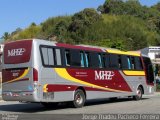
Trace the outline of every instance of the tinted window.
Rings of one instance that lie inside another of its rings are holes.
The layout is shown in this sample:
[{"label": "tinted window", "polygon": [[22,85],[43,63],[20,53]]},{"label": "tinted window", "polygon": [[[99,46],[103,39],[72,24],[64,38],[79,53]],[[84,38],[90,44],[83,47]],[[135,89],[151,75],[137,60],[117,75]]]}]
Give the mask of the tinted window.
[{"label": "tinted window", "polygon": [[135,69],[138,70],[142,70],[143,69],[142,64],[140,57],[134,57],[135,65]]},{"label": "tinted window", "polygon": [[99,63],[100,65],[99,61],[99,57],[97,53],[90,53],[90,64],[91,62],[90,66],[95,68],[99,68]]},{"label": "tinted window", "polygon": [[85,53],[85,59],[86,67],[89,67],[89,53]]},{"label": "tinted window", "polygon": [[85,66],[85,62],[83,61],[85,61],[83,52],[80,52],[81,62],[80,60],[81,64],[81,67],[84,67]]},{"label": "tinted window", "polygon": [[72,50],[70,55],[71,57],[71,65],[74,66],[81,66],[81,56],[80,51],[76,50]]},{"label": "tinted window", "polygon": [[110,64],[110,55],[108,54],[104,55],[103,54],[104,66],[105,68],[109,68]]},{"label": "tinted window", "polygon": [[71,60],[70,56],[70,52],[71,51],[67,50],[65,52],[65,62],[66,66],[70,66],[70,60]]},{"label": "tinted window", "polygon": [[124,56],[124,54],[121,58],[122,62],[122,69],[132,69],[131,57],[129,56]]},{"label": "tinted window", "polygon": [[110,68],[117,69],[119,69],[119,65],[120,67],[119,62],[119,56],[115,54],[110,54]]},{"label": "tinted window", "polygon": [[118,68],[121,69],[122,69],[122,64],[121,55],[118,55]]},{"label": "tinted window", "polygon": [[142,70],[143,69],[142,64],[140,57],[136,57],[126,56],[122,56],[121,60],[122,58],[122,69],[127,69],[138,70]]},{"label": "tinted window", "polygon": [[131,65],[132,69],[136,69],[135,66],[135,61],[134,57],[131,57]]},{"label": "tinted window", "polygon": [[104,64],[103,59],[103,58],[101,54],[98,54],[99,64],[99,68],[103,68],[103,62]]},{"label": "tinted window", "polygon": [[131,57],[127,56],[127,59],[128,69],[133,69],[132,66]]}]

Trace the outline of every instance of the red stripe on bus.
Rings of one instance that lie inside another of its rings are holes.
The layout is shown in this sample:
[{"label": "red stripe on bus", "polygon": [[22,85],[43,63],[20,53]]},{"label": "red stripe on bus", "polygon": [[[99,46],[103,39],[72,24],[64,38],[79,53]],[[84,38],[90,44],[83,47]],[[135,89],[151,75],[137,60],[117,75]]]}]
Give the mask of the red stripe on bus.
[{"label": "red stripe on bus", "polygon": [[[130,87],[123,77],[119,72],[118,70],[112,70],[112,72],[115,74],[110,78],[112,79],[95,79],[95,72],[96,70],[98,74],[101,71],[109,71],[111,70],[102,70],[96,69],[98,70],[92,69],[79,69],[71,68],[67,68],[67,71],[69,74],[71,76],[82,81],[83,81],[96,85],[106,88],[108,88],[122,91],[131,92],[132,92],[131,88]],[[101,75],[100,73],[99,75]]]},{"label": "red stripe on bus", "polygon": [[2,76],[3,80],[2,78],[2,83],[8,82],[19,77],[24,73],[25,69],[9,70],[7,70],[3,69],[2,72]]},{"label": "red stripe on bus", "polygon": [[[80,86],[72,85],[64,85],[54,84],[51,84],[47,85],[47,92],[56,92],[69,91],[74,91]],[[83,88],[87,91],[100,91],[107,92],[111,92],[113,91],[104,90],[96,88],[88,87],[83,86]]]},{"label": "red stripe on bus", "polygon": [[101,52],[103,51],[99,48],[86,47],[82,46],[76,46],[62,43],[56,43],[57,46],[60,47],[68,48],[73,49],[78,49],[83,50],[94,51]]}]

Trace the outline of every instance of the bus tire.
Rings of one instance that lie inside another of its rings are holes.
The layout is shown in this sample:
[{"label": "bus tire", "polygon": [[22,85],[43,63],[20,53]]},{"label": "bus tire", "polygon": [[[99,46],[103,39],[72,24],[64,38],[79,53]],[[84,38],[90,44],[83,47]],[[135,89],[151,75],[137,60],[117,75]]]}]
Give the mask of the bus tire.
[{"label": "bus tire", "polygon": [[133,97],[134,100],[141,100],[142,98],[143,91],[141,87],[138,87],[136,91],[136,95],[134,96]]},{"label": "bus tire", "polygon": [[74,96],[73,107],[78,108],[80,108],[84,106],[86,99],[85,95],[83,91],[84,90],[79,89],[77,91],[76,89]]}]

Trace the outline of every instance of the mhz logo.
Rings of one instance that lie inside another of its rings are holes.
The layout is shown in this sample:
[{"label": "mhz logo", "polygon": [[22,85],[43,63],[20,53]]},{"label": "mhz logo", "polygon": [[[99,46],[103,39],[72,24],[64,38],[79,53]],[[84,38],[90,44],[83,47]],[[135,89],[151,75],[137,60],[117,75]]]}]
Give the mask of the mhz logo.
[{"label": "mhz logo", "polygon": [[23,54],[26,50],[25,48],[17,48],[19,49],[14,49],[8,50],[8,57],[9,57],[12,56],[10,57],[17,56],[22,56]]},{"label": "mhz logo", "polygon": [[112,80],[113,76],[115,75],[113,71],[95,71],[95,80]]}]

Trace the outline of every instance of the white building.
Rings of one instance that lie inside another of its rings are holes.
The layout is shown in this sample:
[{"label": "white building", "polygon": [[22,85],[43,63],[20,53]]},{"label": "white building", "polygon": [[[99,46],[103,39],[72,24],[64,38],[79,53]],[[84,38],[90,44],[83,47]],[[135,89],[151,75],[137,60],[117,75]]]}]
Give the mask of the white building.
[{"label": "white building", "polygon": [[0,44],[0,53],[2,53],[3,52],[4,44]]},{"label": "white building", "polygon": [[140,50],[142,54],[144,54],[150,57],[150,58],[154,64],[160,64],[160,46],[151,46]]},{"label": "white building", "polygon": [[4,44],[0,44],[0,65],[2,62],[2,55],[4,47]]}]

